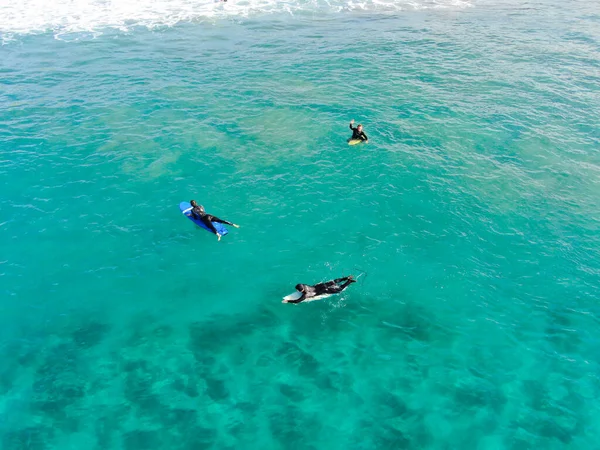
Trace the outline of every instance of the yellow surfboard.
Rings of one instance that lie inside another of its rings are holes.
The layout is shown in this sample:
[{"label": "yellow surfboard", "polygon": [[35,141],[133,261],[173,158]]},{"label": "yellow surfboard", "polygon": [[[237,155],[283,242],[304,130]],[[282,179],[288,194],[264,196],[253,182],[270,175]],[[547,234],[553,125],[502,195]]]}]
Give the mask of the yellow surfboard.
[{"label": "yellow surfboard", "polygon": [[352,139],[348,141],[348,144],[351,145],[356,145],[362,143],[363,141],[359,139]]}]

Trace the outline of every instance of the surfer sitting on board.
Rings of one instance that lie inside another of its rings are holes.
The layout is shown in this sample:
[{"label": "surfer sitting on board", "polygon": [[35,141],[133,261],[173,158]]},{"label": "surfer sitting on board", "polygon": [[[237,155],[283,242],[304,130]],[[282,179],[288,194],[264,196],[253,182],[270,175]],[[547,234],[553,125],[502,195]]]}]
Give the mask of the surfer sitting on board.
[{"label": "surfer sitting on board", "polygon": [[[351,274],[351,276],[340,278],[330,281],[319,283],[313,286],[302,284],[296,284],[295,289],[302,294],[298,299],[292,300],[283,300],[283,303],[299,303],[307,299],[326,294],[337,294],[342,292],[347,286],[356,281]],[[341,285],[338,284],[342,282],[346,282]]]},{"label": "surfer sitting on board", "polygon": [[354,119],[352,119],[349,126],[353,133],[352,138],[351,136],[350,140],[360,140],[368,143],[368,139],[367,135],[363,132],[363,127],[360,123],[357,127],[353,127],[354,121]]},{"label": "surfer sitting on board", "polygon": [[204,208],[202,205],[198,205],[194,199],[190,203],[192,207],[191,212],[192,217],[203,222],[209,229],[215,233],[220,242],[221,236],[217,231],[212,222],[220,223],[233,226],[236,228],[239,228],[239,226],[230,222],[221,219],[215,216],[206,213]]}]

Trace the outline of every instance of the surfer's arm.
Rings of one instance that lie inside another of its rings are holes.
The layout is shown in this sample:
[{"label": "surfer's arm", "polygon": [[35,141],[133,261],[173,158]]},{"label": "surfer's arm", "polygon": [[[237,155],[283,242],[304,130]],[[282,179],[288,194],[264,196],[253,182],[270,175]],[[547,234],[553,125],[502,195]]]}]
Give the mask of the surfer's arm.
[{"label": "surfer's arm", "polygon": [[361,132],[361,137],[362,137],[364,141],[368,141],[368,139],[367,135],[363,132]]},{"label": "surfer's arm", "polygon": [[349,127],[352,131],[356,130],[356,127],[353,127],[353,122],[350,122]]}]

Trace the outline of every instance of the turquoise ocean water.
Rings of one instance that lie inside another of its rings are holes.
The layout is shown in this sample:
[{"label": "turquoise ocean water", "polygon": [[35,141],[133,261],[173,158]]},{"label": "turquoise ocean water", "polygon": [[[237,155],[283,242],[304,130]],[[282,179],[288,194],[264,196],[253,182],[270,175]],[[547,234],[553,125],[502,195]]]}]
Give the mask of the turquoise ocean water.
[{"label": "turquoise ocean water", "polygon": [[[170,449],[592,449],[600,446],[600,241],[600,14],[594,1],[400,3],[241,2],[217,5],[161,1],[104,10],[105,2],[56,1],[55,8],[28,0],[23,8],[0,2],[0,343],[0,448],[5,449]],[[297,305],[280,304],[296,283],[312,283],[363,271],[367,274],[336,299]],[[178,203],[194,198],[216,215],[241,224],[220,242],[179,215]],[[356,147],[346,145],[350,118],[363,123],[371,143]]]}]

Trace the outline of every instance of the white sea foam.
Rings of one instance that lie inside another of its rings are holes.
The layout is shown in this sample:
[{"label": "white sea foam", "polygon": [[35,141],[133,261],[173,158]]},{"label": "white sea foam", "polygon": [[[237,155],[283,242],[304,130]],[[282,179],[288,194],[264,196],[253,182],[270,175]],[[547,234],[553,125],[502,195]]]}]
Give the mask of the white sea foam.
[{"label": "white sea foam", "polygon": [[96,34],[107,28],[126,30],[139,26],[150,28],[173,25],[181,22],[198,21],[204,19],[223,16],[241,16],[245,17],[258,14],[316,12],[353,10],[392,11],[439,8],[463,8],[472,5],[466,0],[230,0],[226,3],[213,0],[0,0],[0,35],[5,39],[15,35],[53,31],[57,36],[84,32]]}]

